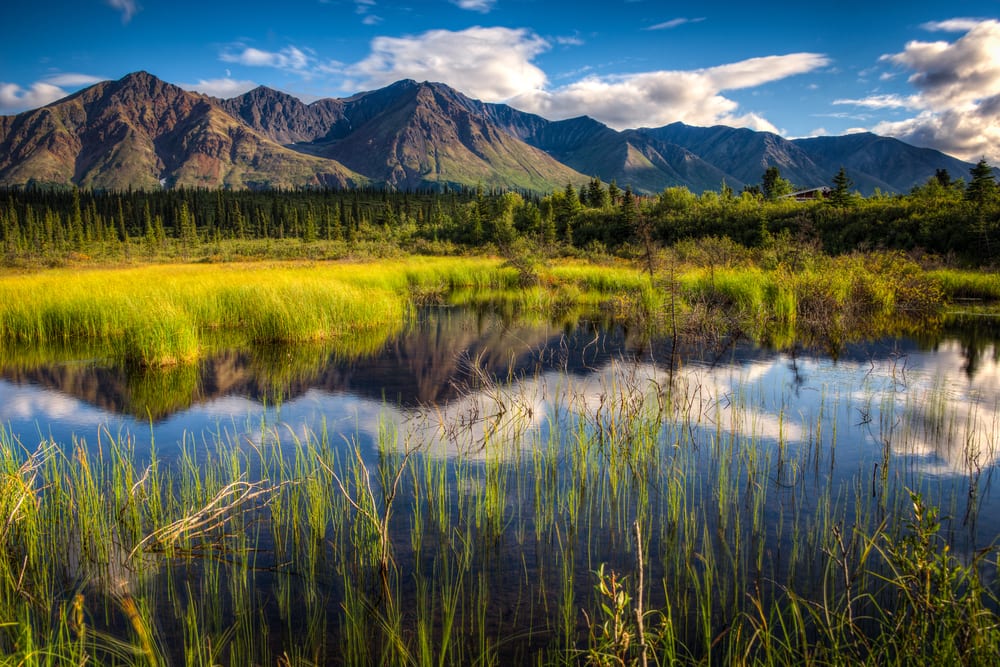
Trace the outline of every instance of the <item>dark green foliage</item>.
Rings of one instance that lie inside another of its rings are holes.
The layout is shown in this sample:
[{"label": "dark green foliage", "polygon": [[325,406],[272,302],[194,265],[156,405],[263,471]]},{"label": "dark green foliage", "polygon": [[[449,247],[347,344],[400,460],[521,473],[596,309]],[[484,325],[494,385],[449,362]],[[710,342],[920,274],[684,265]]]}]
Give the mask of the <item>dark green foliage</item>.
[{"label": "dark green foliage", "polygon": [[993,175],[993,170],[984,158],[979,161],[970,171],[972,178],[965,192],[965,198],[978,207],[986,205],[995,201],[997,197],[997,185]]},{"label": "dark green foliage", "polygon": [[[221,241],[298,239],[311,248],[317,243],[343,243],[347,253],[357,244],[375,244],[405,252],[441,246],[500,250],[522,240],[552,253],[597,247],[632,256],[649,242],[662,245],[707,238],[727,238],[747,248],[760,247],[779,235],[816,245],[830,255],[878,249],[926,252],[968,264],[996,263],[991,251],[1000,243],[1000,201],[992,175],[977,167],[969,187],[941,172],[908,195],[861,197],[851,191],[851,183],[844,169],[834,178],[832,196],[826,201],[798,202],[786,197],[771,200],[747,190],[737,196],[729,187],[696,195],[683,187],[668,188],[653,198],[593,179],[585,189],[585,203],[571,184],[544,197],[480,188],[443,191],[388,191],[379,189],[234,191],[194,190],[108,192],[31,189],[0,190],[0,254],[8,264],[32,262],[61,263],[77,256],[116,260],[133,257],[193,257],[220,253]],[[766,180],[769,188],[786,189],[779,174]]]},{"label": "dark green foliage", "polygon": [[781,177],[779,168],[775,166],[771,166],[766,169],[762,179],[761,189],[764,196],[768,200],[773,201],[778,199],[793,192],[793,186],[789,181]]},{"label": "dark green foliage", "polygon": [[850,206],[853,202],[854,197],[851,191],[854,186],[853,182],[847,175],[845,168],[842,166],[832,180],[833,186],[827,201],[832,205],[838,207],[845,207]]}]

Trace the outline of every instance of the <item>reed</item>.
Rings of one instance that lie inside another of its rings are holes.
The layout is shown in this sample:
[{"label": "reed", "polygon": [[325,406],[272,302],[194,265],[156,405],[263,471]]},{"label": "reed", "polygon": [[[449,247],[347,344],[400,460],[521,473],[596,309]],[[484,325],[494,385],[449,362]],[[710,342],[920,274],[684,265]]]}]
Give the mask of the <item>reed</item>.
[{"label": "reed", "polygon": [[940,269],[928,272],[930,279],[938,283],[946,298],[952,303],[977,302],[995,303],[1000,301],[1000,274],[995,272],[975,271],[965,271],[954,269]]},{"label": "reed", "polygon": [[[560,664],[751,662],[765,665],[850,660],[904,663],[928,653],[942,660],[988,664],[996,655],[996,565],[990,550],[966,560],[950,553],[933,506],[906,486],[907,471],[891,454],[882,461],[893,471],[873,498],[868,483],[839,488],[831,478],[815,487],[799,473],[821,464],[834,436],[813,430],[807,443],[793,420],[768,423],[756,410],[765,398],[740,387],[723,403],[695,372],[655,384],[642,368],[621,366],[599,382],[564,385],[543,429],[493,430],[484,442],[473,430],[398,429],[386,420],[371,447],[337,445],[327,432],[286,435],[265,426],[252,442],[219,433],[206,443],[186,441],[174,462],[139,455],[128,441],[102,433],[92,446],[79,441],[66,451],[49,442],[32,451],[6,434],[0,436],[0,612],[17,623],[0,625],[0,648],[17,664],[46,656],[94,657],[108,664],[211,664],[234,661],[315,664],[341,653],[350,660],[407,664],[525,661]],[[890,402],[878,436],[904,449],[926,429]],[[423,437],[434,432],[472,439],[482,458],[443,458]],[[484,385],[509,412],[526,396]],[[47,554],[76,554],[66,562]]]},{"label": "reed", "polygon": [[[999,657],[996,545],[976,545],[960,554],[952,538],[966,498],[950,497],[912,465],[914,455],[932,445],[937,458],[954,463],[974,496],[984,487],[1000,424],[939,398],[931,410],[916,410],[900,392],[820,397],[819,414],[879,415],[868,423],[874,469],[845,480],[832,473],[839,429],[784,410],[785,395],[769,396],[740,378],[721,379],[702,368],[618,361],[589,376],[539,374],[521,378],[493,378],[472,359],[460,402],[400,419],[389,404],[376,430],[342,434],[265,423],[183,440],[168,458],[139,450],[125,434],[96,433],[94,439],[29,446],[0,431],[0,663],[209,664],[431,664],[707,664],[946,663],[993,664]],[[236,341],[315,340],[302,355],[330,355],[340,316],[374,335],[406,316],[415,294],[503,293],[519,276],[497,261],[420,259],[369,265],[175,266],[173,279],[150,268],[144,292],[169,319],[188,322],[202,350],[217,329]],[[899,307],[899,286],[920,290],[922,283],[888,257],[889,270],[872,272],[856,260],[843,260],[843,277],[724,269],[677,274],[677,289],[690,307],[726,304],[746,326],[799,326],[825,304],[841,307],[854,297],[875,311]],[[628,289],[648,308],[663,307],[664,298],[642,273],[611,275],[572,266],[537,270],[543,285],[526,290],[522,310],[546,309],[551,292],[598,301]],[[97,338],[113,340],[127,314],[104,319],[100,308],[62,306],[53,295],[49,315],[29,326],[26,307],[5,308],[23,345],[43,335],[52,346],[79,322]],[[183,393],[191,380],[181,372],[142,393]],[[367,316],[352,310],[357,300],[375,304],[379,294],[387,301]],[[295,301],[313,312],[283,327]],[[293,361],[274,384],[290,381],[301,366]],[[934,512],[951,507],[951,524]]]}]

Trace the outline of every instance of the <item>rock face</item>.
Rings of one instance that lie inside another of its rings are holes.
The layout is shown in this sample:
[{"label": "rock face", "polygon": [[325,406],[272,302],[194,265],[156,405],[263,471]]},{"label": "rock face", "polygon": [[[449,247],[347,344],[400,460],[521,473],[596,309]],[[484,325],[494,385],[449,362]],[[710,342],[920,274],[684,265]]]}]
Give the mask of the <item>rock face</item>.
[{"label": "rock face", "polygon": [[344,124],[348,122],[344,114],[344,105],[340,100],[324,99],[308,105],[288,94],[262,86],[240,96],[218,102],[219,106],[229,114],[270,139],[282,145],[312,142],[326,138],[335,128],[343,129]]},{"label": "rock face", "polygon": [[774,134],[721,126],[705,128],[677,124],[618,132],[586,116],[556,122],[503,105],[475,101],[442,84],[407,80],[344,99],[322,99],[308,105],[288,94],[262,87],[226,101],[191,93],[139,71],[116,81],[102,82],[45,107],[13,116],[0,117],[0,185],[51,184],[111,189],[189,186],[242,188],[387,186],[397,188],[436,188],[477,185],[544,192],[586,182],[593,176],[642,193],[657,193],[667,187],[684,186],[696,192],[758,183],[768,166],[779,166],[782,176],[803,189],[827,185],[842,166],[861,192],[904,192],[934,176],[936,169],[947,169],[953,177],[967,177],[970,165],[941,153],[870,134],[788,140]]},{"label": "rock face", "polygon": [[303,155],[277,144],[225,112],[213,99],[170,85],[145,72],[137,72],[113,82],[103,82],[46,107],[4,119],[0,127],[0,184],[50,183],[100,189],[153,188],[164,186],[234,187],[348,186],[365,184],[368,180],[335,162]]},{"label": "rock face", "polygon": [[441,84],[404,80],[381,89],[342,100],[322,100],[306,106],[281,93],[259,88],[240,97],[222,102],[223,108],[236,112],[239,118],[272,139],[304,153],[333,159],[364,175],[397,188],[405,188],[482,185],[543,191],[563,186],[566,182],[582,183],[586,177],[500,127],[486,112],[486,107]]}]

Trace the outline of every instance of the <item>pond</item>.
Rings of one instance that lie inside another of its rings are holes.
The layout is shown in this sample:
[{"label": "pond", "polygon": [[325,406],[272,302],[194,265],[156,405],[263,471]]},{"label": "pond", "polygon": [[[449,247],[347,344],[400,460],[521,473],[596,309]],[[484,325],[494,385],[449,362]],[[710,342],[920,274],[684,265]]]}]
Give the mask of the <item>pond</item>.
[{"label": "pond", "polygon": [[[0,372],[0,422],[22,469],[34,460],[47,488],[73,497],[64,514],[104,507],[108,521],[54,520],[75,526],[41,541],[62,553],[64,564],[44,577],[50,608],[21,623],[48,637],[50,620],[62,618],[63,634],[109,662],[283,664],[582,662],[614,657],[721,661],[765,651],[780,633],[762,621],[805,599],[840,625],[836,637],[818,617],[802,622],[802,636],[830,650],[869,656],[903,589],[898,546],[918,532],[959,571],[979,574],[991,601],[998,585],[994,547],[1000,534],[1000,494],[992,484],[1000,451],[1000,347],[993,318],[952,316],[933,335],[852,342],[831,355],[800,346],[780,353],[743,341],[673,344],[615,324],[518,322],[494,313],[436,306],[422,310],[407,331],[372,354],[349,358],[318,346],[220,352],[194,366],[152,371],[109,368],[96,358],[10,364]],[[74,471],[99,469],[88,482]]]}]

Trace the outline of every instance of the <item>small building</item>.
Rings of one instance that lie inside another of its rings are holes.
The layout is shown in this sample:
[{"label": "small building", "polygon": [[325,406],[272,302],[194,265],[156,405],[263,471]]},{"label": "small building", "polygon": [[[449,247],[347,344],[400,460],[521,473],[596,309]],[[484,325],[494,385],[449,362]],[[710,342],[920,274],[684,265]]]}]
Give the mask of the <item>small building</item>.
[{"label": "small building", "polygon": [[802,190],[785,195],[781,198],[791,198],[798,202],[808,202],[828,198],[833,190],[827,186],[822,186],[814,188]]}]

